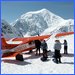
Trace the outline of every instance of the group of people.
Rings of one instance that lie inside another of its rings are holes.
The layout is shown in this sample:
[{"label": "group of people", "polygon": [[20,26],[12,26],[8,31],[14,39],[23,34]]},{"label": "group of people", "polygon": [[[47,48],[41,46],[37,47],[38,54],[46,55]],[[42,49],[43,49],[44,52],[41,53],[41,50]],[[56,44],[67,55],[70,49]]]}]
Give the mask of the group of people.
[{"label": "group of people", "polygon": [[40,47],[43,51],[43,57],[46,58],[47,58],[47,47],[48,49],[46,41],[44,39],[42,42],[39,40],[35,40],[36,53],[37,56],[39,51],[39,56],[40,54]]},{"label": "group of people", "polygon": [[68,54],[67,49],[67,42],[68,41],[64,40],[64,43],[60,43],[60,41],[59,40],[55,40],[54,48],[55,52],[54,56],[56,63],[61,63],[61,55],[60,51],[61,49],[61,45],[64,45],[64,54]]},{"label": "group of people", "polygon": [[[55,50],[54,53],[53,57],[56,63],[61,63],[61,55],[60,51],[61,49],[61,45],[64,45],[64,54],[68,54],[67,51],[67,42],[68,41],[64,40],[64,43],[60,43],[60,41],[59,40],[55,40],[54,49]],[[46,41],[45,40],[39,41],[41,40],[36,40],[34,41],[35,43],[36,51],[36,55],[40,55],[40,47],[43,51],[42,58],[41,59],[42,61],[46,61],[48,57],[48,51],[49,53],[48,48]],[[23,61],[24,61],[23,56],[21,54],[17,54],[16,56],[16,60]],[[29,50],[29,53],[32,53],[32,50]],[[32,42],[28,43],[31,44],[32,44]]]},{"label": "group of people", "polygon": [[[64,54],[67,54],[67,42],[68,41],[64,40],[64,43],[60,43],[60,41],[59,40],[55,40],[54,48],[55,52],[54,50],[54,55],[53,56],[56,62],[57,63],[61,63],[61,55],[60,51],[61,49],[61,45],[64,45]],[[47,49],[48,48],[47,45],[46,41],[44,39],[42,42],[39,40],[35,40],[36,51],[36,55],[38,55],[39,54],[40,56],[40,47],[43,51],[43,55],[42,59],[43,61],[47,60],[48,57],[47,52],[48,52]],[[39,52],[39,53],[38,54],[38,52]]]}]

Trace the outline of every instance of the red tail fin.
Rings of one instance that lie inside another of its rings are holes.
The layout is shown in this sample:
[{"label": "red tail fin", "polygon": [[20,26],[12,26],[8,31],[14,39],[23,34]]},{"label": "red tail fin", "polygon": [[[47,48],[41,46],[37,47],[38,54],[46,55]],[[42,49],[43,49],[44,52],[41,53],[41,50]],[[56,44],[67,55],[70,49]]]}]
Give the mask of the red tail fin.
[{"label": "red tail fin", "polygon": [[2,45],[2,49],[7,45],[6,41],[2,33],[1,35],[1,39]]}]

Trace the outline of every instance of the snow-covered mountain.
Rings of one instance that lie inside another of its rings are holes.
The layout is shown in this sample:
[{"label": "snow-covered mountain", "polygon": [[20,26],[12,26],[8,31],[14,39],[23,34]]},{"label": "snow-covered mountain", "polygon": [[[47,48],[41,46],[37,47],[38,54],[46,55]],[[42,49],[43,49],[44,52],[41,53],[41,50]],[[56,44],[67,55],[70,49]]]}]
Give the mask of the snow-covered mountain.
[{"label": "snow-covered mountain", "polygon": [[62,18],[54,14],[48,10],[46,9],[41,9],[43,10],[29,12],[22,15],[21,15],[19,19],[18,19],[14,22],[12,24],[16,29],[17,27],[17,31],[18,30],[24,35],[35,35],[43,33],[41,34],[43,34],[47,32],[49,32],[46,34],[49,34],[55,32],[69,31],[73,31],[74,20],[70,19],[69,20],[65,20]]},{"label": "snow-covered mountain", "polygon": [[41,35],[50,34],[55,34],[65,32],[73,32],[74,30],[74,20],[72,19],[67,19],[69,20],[65,20],[58,24],[58,26],[53,26],[46,29],[45,30],[42,34],[41,32]]},{"label": "snow-covered mountain", "polygon": [[[74,31],[74,21],[75,20],[71,19],[66,20],[57,15],[53,14],[53,13],[46,9],[43,9],[41,10],[28,12],[20,16],[20,18],[19,18],[14,22],[13,22],[11,26],[9,24],[5,22],[4,21],[4,25],[9,25],[10,28],[9,29],[11,30],[10,33],[12,31],[14,35],[15,36],[23,36],[21,35],[26,36],[31,36],[39,34],[41,35],[48,34],[58,33],[63,32]],[[6,31],[5,28],[2,28],[3,33],[7,32],[8,33],[9,32],[6,28]],[[12,38],[13,35],[11,34],[10,34]],[[12,28],[10,27],[14,28],[15,29],[10,29]]]},{"label": "snow-covered mountain", "polygon": [[16,30],[17,29],[13,27],[8,23],[4,20],[3,19],[1,23],[2,25],[2,29],[1,27],[2,31],[2,34],[4,34],[4,37],[9,38],[18,37],[22,37],[22,34]]}]

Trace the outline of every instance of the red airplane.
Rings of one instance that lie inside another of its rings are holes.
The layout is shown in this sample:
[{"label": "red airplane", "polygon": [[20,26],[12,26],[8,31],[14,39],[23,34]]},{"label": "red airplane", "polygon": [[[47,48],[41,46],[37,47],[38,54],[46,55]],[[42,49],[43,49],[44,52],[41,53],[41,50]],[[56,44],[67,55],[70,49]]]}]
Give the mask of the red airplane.
[{"label": "red airplane", "polygon": [[20,53],[22,52],[31,50],[35,48],[35,44],[34,41],[36,40],[40,40],[41,41],[45,39],[50,37],[50,35],[36,36],[23,38],[13,38],[9,40],[5,39],[3,35],[1,36],[2,46],[1,45],[2,53],[2,57],[10,57],[15,56]]},{"label": "red airplane", "polygon": [[[25,37],[21,38],[14,38],[7,40],[9,39],[5,39],[3,35],[1,35],[2,47],[1,45],[2,53],[2,57],[10,57],[15,56],[20,53],[22,52],[31,50],[35,48],[35,44],[34,41],[36,40],[40,40],[41,41],[45,39],[50,37],[52,35],[48,35],[38,36],[29,37],[23,38]],[[55,38],[64,36],[74,34],[74,32],[65,32],[63,33],[59,33],[54,36],[57,37]]]}]

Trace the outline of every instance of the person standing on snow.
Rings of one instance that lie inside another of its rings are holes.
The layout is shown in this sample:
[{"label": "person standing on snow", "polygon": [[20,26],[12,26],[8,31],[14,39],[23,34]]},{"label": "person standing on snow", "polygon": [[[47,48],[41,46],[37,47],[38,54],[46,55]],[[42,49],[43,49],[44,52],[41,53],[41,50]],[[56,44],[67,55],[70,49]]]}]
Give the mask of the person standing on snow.
[{"label": "person standing on snow", "polygon": [[41,42],[41,47],[43,50],[43,58],[46,58],[46,61],[48,56],[47,53],[47,47],[48,49],[46,41],[44,39],[42,43]]},{"label": "person standing on snow", "polygon": [[55,50],[55,55],[54,56],[56,63],[61,63],[61,56],[60,52],[61,48],[61,44],[59,40],[55,40],[54,48]]},{"label": "person standing on snow", "polygon": [[36,50],[36,56],[38,53],[39,50],[39,54],[40,56],[40,52],[41,42],[40,40],[35,40],[35,44]]},{"label": "person standing on snow", "polygon": [[67,49],[68,45],[67,47],[67,41],[65,39],[63,45],[64,43],[64,54],[68,54]]}]

